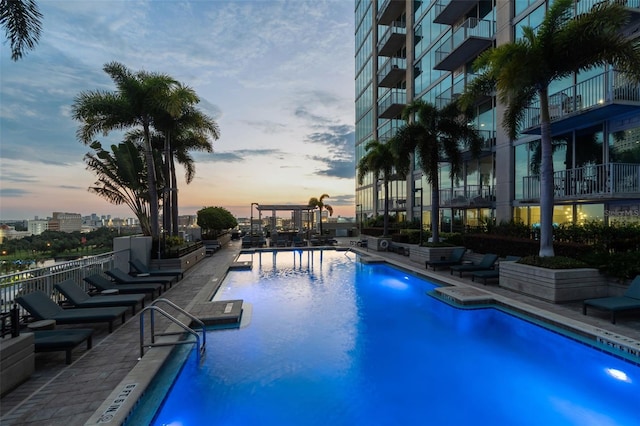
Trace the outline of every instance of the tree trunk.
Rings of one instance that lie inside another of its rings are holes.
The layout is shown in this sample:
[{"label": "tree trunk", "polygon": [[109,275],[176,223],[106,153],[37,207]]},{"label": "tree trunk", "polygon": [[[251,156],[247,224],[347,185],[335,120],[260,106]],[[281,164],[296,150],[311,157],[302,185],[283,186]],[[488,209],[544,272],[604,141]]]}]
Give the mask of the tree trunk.
[{"label": "tree trunk", "polygon": [[145,147],[145,157],[147,165],[147,174],[149,197],[149,208],[151,236],[154,240],[159,240],[159,216],[157,184],[155,169],[155,163],[151,144],[149,128],[149,123],[145,122],[143,126],[144,127]]},{"label": "tree trunk", "polygon": [[172,154],[170,157],[170,163],[171,185],[172,190],[170,195],[171,201],[171,207],[172,211],[171,215],[172,219],[172,235],[179,235],[178,218],[179,211],[178,206],[178,197],[177,180],[175,166],[175,160]]},{"label": "tree trunk", "polygon": [[170,176],[171,172],[170,160],[171,156],[170,145],[170,132],[165,133],[164,150],[164,161],[163,165],[164,183],[164,189],[162,194],[163,204],[163,230],[170,235],[172,235],[171,220],[172,205],[171,200],[171,186],[170,184],[171,180]]},{"label": "tree trunk", "polygon": [[434,243],[439,243],[439,183],[438,170],[436,170],[432,179],[432,183],[431,188],[432,192],[431,201],[431,219],[432,241]]},{"label": "tree trunk", "polygon": [[540,244],[539,257],[549,257],[554,256],[553,241],[553,228],[554,188],[553,169],[552,148],[548,96],[548,88],[545,88],[539,91],[541,111],[541,154],[540,177]]},{"label": "tree trunk", "polygon": [[384,196],[385,200],[384,209],[384,214],[383,221],[384,219],[383,232],[383,236],[387,237],[388,235],[389,221],[389,207],[388,209],[389,203],[388,196],[389,192],[388,181],[387,177],[385,175],[384,182]]}]

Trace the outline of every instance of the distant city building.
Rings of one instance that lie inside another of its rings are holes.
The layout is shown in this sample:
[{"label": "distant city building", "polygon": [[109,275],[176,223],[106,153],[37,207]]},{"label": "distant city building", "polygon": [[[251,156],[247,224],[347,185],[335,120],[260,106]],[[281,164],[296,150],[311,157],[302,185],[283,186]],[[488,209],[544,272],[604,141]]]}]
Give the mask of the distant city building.
[{"label": "distant city building", "polygon": [[73,232],[77,231],[80,232],[82,228],[82,216],[78,213],[58,212],[54,212],[52,219],[49,220],[48,229],[52,231],[67,232]]},{"label": "distant city building", "polygon": [[4,224],[0,224],[0,245],[6,239],[8,240],[13,239],[17,239],[25,237],[31,234],[27,231],[16,231],[14,226]]},{"label": "distant city building", "polygon": [[49,229],[49,220],[36,219],[28,221],[27,228],[29,235],[40,235],[45,231]]}]

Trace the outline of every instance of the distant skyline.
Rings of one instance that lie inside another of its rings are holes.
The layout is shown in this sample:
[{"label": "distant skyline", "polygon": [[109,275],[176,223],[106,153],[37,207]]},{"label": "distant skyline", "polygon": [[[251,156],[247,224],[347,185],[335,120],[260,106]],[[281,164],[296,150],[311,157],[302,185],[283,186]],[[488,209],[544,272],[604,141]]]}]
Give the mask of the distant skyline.
[{"label": "distant skyline", "polygon": [[[353,2],[337,0],[249,1],[67,1],[38,1],[44,19],[40,43],[22,59],[13,63],[4,37],[0,61],[0,221],[48,217],[55,211],[128,217],[134,216],[128,208],[111,204],[87,190],[96,177],[85,169],[84,156],[91,149],[79,142],[75,135],[79,123],[70,118],[70,107],[76,95],[85,90],[114,90],[114,85],[102,69],[105,63],[118,60],[130,69],[166,73],[194,89],[201,99],[200,109],[217,120],[222,138],[213,142],[214,154],[194,153],[196,178],[189,186],[179,172],[180,215],[194,214],[204,206],[222,206],[238,217],[250,216],[250,204],[306,204],[309,198],[329,194],[325,202],[334,207],[334,216],[355,216]],[[96,137],[105,145],[119,142],[117,135],[106,137]]]}]

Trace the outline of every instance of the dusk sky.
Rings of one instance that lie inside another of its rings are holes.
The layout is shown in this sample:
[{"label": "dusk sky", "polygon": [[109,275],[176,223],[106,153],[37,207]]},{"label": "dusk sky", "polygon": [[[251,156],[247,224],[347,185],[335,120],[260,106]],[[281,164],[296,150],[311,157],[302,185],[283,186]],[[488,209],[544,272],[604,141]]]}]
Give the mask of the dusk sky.
[{"label": "dusk sky", "polygon": [[[195,153],[196,178],[187,186],[182,169],[178,172],[180,215],[193,214],[204,206],[223,206],[238,216],[249,216],[251,203],[270,204],[306,204],[309,198],[329,194],[325,202],[334,208],[334,216],[354,216],[354,81],[353,2],[348,0],[234,1],[160,1],[75,1],[41,0],[37,2],[43,15],[43,29],[38,46],[13,63],[3,31],[0,61],[0,221],[51,216],[53,211],[133,217],[128,207],[113,205],[87,190],[95,181],[95,175],[85,169],[84,155],[92,150],[75,138],[79,123],[70,117],[73,100],[83,90],[115,90],[114,84],[103,70],[105,64],[116,60],[135,72],[141,70],[164,73],[193,88],[202,100],[198,107],[218,122],[222,137],[214,143],[214,154]],[[95,138],[108,146],[121,140],[117,135]]]}]

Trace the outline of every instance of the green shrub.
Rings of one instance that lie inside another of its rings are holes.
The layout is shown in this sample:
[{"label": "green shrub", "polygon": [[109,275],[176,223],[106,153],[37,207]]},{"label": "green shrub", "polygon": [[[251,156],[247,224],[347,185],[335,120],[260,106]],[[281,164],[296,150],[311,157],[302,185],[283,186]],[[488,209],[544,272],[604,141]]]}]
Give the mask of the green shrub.
[{"label": "green shrub", "polygon": [[517,261],[518,263],[552,269],[572,269],[589,267],[588,264],[579,260],[564,256],[542,257],[536,255],[524,257]]}]

